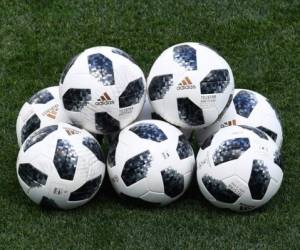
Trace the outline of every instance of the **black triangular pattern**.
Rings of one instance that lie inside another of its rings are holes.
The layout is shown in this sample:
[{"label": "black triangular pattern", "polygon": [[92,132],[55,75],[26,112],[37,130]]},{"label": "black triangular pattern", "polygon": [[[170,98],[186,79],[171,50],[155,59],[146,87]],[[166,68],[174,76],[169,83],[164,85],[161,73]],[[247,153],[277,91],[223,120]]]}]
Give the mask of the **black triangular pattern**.
[{"label": "black triangular pattern", "polygon": [[95,194],[95,193],[99,188],[101,184],[102,179],[102,175],[99,175],[99,176],[93,179],[88,181],[83,185],[79,188],[71,193],[69,199],[69,201],[78,201],[88,199],[93,195]]},{"label": "black triangular pattern", "polygon": [[271,178],[268,169],[264,164],[265,163],[261,160],[253,160],[252,170],[248,184],[251,195],[253,199],[259,200],[263,199],[264,196],[267,191]]},{"label": "black triangular pattern", "polygon": [[165,194],[173,198],[181,194],[184,190],[184,176],[175,170],[171,168],[168,168],[161,171],[162,180],[163,180]]},{"label": "black triangular pattern", "polygon": [[140,102],[140,101],[144,95],[145,91],[143,80],[143,78],[141,77],[129,83],[126,88],[119,97],[119,107],[122,108],[128,107],[136,104]]},{"label": "black triangular pattern", "polygon": [[32,133],[28,139],[25,142],[23,146],[23,148],[24,152],[25,152],[31,147],[35,144],[41,141],[50,134],[58,129],[58,125],[52,125],[50,126],[44,127]]},{"label": "black triangular pattern", "polygon": [[23,143],[28,137],[31,134],[35,131],[40,128],[41,121],[40,121],[39,117],[35,114],[28,119],[22,128],[21,133],[21,143]]},{"label": "black triangular pattern", "polygon": [[208,175],[204,175],[202,178],[202,181],[208,192],[218,201],[220,201],[226,203],[231,203],[231,204],[237,201],[239,197],[239,196],[229,189],[227,187],[223,181],[215,179],[212,177]]}]

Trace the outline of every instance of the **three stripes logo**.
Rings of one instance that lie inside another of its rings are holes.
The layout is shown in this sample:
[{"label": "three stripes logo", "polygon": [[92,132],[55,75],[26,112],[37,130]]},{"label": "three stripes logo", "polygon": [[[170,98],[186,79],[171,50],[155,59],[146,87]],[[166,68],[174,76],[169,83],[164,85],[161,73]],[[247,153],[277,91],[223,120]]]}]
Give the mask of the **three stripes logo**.
[{"label": "three stripes logo", "polygon": [[96,102],[95,105],[105,105],[114,104],[114,102],[111,98],[107,93],[108,92],[104,92],[104,94],[99,97]]},{"label": "three stripes logo", "polygon": [[191,89],[195,89],[197,87],[194,85],[193,84],[189,77],[185,77],[179,84],[178,83],[177,90]]},{"label": "three stripes logo", "polygon": [[220,125],[221,127],[222,128],[230,126],[237,125],[237,120],[234,119],[234,120],[227,121]]},{"label": "three stripes logo", "polygon": [[54,120],[54,118],[55,120],[59,109],[59,105],[57,104],[52,107],[48,109],[44,112],[41,114],[44,116],[46,116]]},{"label": "three stripes logo", "polygon": [[64,129],[67,133],[69,136],[81,133],[79,131],[71,128],[64,128]]}]

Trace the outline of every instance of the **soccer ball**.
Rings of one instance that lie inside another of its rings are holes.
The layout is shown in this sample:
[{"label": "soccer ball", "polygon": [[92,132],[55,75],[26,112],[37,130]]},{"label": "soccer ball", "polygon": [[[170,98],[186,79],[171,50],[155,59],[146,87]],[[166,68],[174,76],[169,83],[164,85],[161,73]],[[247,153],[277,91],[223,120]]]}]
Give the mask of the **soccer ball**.
[{"label": "soccer ball", "polygon": [[258,129],[244,125],[239,126],[231,126],[220,129],[215,135],[207,139],[200,149],[197,158],[197,178],[200,189],[204,196],[214,205],[218,207],[225,208],[240,212],[253,210],[265,204],[276,194],[280,187],[283,176],[283,172],[281,168],[280,152],[275,142],[266,134]]},{"label": "soccer ball", "polygon": [[195,161],[193,149],[180,130],[165,122],[157,120],[143,120],[130,125],[120,132],[118,142],[109,149],[107,160],[107,167],[109,176],[112,184],[115,190],[120,196],[159,205],[165,205],[179,198],[185,191],[191,182]]},{"label": "soccer ball", "polygon": [[[148,96],[147,98],[146,96],[145,101],[143,108],[141,112],[136,120],[137,121],[145,120],[149,120],[153,119],[155,120],[159,120],[166,121],[154,111],[149,101]],[[187,139],[190,139],[192,134],[192,129],[187,129],[178,127],[178,129],[180,129]]]},{"label": "soccer ball", "polygon": [[181,43],[173,46],[164,51],[156,60],[151,69],[147,82],[147,88],[150,101],[153,108],[157,114],[167,121],[177,126],[190,129],[207,127],[214,122],[221,116],[228,106],[232,97],[234,86],[234,78],[230,67],[224,59],[214,51],[206,46],[198,43]]},{"label": "soccer ball", "polygon": [[23,144],[19,152],[17,163],[17,174],[19,182],[23,190],[30,199],[36,203],[45,206],[64,209],[71,209],[82,205],[88,202],[97,192],[102,182],[105,172],[105,165],[100,146],[94,137],[86,131],[65,123],[59,123],[59,124],[47,126],[40,129],[31,134]]},{"label": "soccer ball", "polygon": [[143,72],[128,54],[116,48],[102,46],[88,49],[84,51],[71,60],[63,72],[60,82],[60,95],[66,114],[73,123],[95,134],[108,134],[118,131],[134,121],[141,111],[144,102],[146,85]]},{"label": "soccer ball", "polygon": [[32,96],[22,107],[17,118],[16,130],[17,137],[19,148],[22,144],[30,134],[41,127],[42,127],[58,123],[66,120],[62,113],[60,100],[59,95],[58,86],[53,86],[41,90]]},{"label": "soccer ball", "polygon": [[266,133],[275,141],[279,148],[281,148],[283,137],[282,128],[279,117],[276,111],[272,106],[268,99],[256,92],[250,90],[244,89],[235,89],[234,94],[233,100],[221,119],[212,125],[206,128],[197,130],[196,132],[196,136],[199,146],[203,143],[207,137],[218,131],[222,127],[234,125],[243,125],[252,126],[258,128]]}]

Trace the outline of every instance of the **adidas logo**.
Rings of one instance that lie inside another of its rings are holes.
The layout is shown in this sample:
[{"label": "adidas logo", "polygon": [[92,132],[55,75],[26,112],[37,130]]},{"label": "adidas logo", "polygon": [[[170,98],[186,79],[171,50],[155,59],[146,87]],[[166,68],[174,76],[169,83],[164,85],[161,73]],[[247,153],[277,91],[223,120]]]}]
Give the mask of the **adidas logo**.
[{"label": "adidas logo", "polygon": [[196,87],[189,78],[190,77],[186,77],[178,84],[177,89],[178,90],[191,89],[195,89]]},{"label": "adidas logo", "polygon": [[97,102],[96,100],[95,105],[105,105],[114,104],[114,102],[107,93],[108,92],[104,92],[104,94],[99,97],[101,98],[97,99]]},{"label": "adidas logo", "polygon": [[59,105],[57,104],[55,105],[44,112],[41,114],[44,116],[46,116],[52,119],[55,119],[57,115],[59,109]]},{"label": "adidas logo", "polygon": [[230,126],[237,125],[237,123],[235,119],[234,120],[223,122],[225,123],[221,125],[221,127],[225,127]]},{"label": "adidas logo", "polygon": [[71,128],[64,128],[64,129],[70,137],[72,135],[78,134],[81,132]]}]

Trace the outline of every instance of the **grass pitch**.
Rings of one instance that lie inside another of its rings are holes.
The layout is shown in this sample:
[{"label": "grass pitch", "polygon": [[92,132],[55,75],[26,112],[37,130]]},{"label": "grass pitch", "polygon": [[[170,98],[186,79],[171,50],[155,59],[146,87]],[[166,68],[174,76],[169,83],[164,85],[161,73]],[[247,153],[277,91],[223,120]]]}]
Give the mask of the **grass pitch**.
[{"label": "grass pitch", "polygon": [[[300,223],[299,196],[300,156],[299,152],[300,130],[299,25],[300,1],[193,1],[132,1],[58,1],[34,0],[30,1],[2,0],[0,4],[0,130],[1,149],[0,154],[0,248],[6,249],[181,249],[221,248],[226,249],[299,249],[299,227]],[[238,214],[214,208],[202,197],[195,183],[180,200],[164,208],[143,208],[120,202],[107,180],[98,195],[84,207],[71,211],[46,211],[33,204],[23,193],[17,181],[15,166],[18,149],[15,133],[15,124],[17,115],[23,103],[35,92],[44,87],[58,83],[61,72],[70,58],[86,48],[98,45],[108,45],[120,48],[132,55],[147,75],[153,62],[162,51],[173,44],[187,41],[197,41],[205,43],[214,48],[226,59],[231,66],[235,77],[236,87],[252,89],[268,97],[281,114],[284,131],[283,158],[285,167],[283,184],[279,192],[269,204],[254,212],[246,214]]]}]

